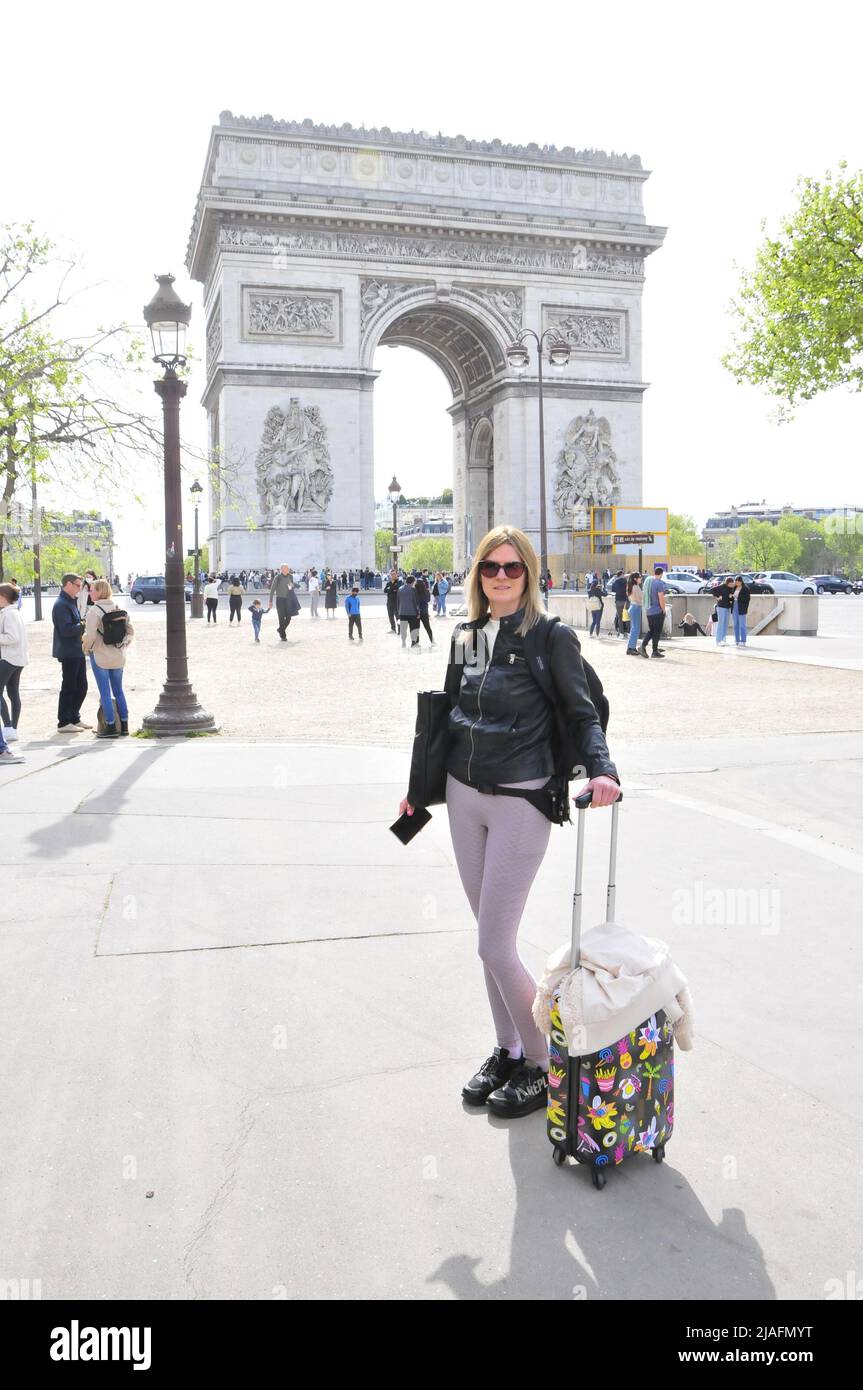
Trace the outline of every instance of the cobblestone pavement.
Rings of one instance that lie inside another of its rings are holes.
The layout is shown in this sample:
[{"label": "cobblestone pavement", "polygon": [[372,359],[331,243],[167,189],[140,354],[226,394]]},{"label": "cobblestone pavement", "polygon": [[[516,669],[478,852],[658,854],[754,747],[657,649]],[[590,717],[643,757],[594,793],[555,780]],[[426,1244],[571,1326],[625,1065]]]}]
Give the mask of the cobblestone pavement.
[{"label": "cobblestone pavement", "polygon": [[[311,620],[305,595],[303,612],[291,622],[286,645],[277,640],[275,611],[264,618],[261,645],[254,645],[247,612],[240,626],[228,624],[227,607],[220,607],[218,623],[187,622],[190,676],[201,703],[217,717],[223,738],[251,741],[274,740],[408,746],[413,732],[416,690],[442,687],[450,632],[457,618],[431,619],[438,641],[434,651],[422,631],[420,656],[402,649],[399,638],[390,635],[384,609],[370,602],[363,612],[365,642],[348,642],[346,615],[340,606],[334,619]],[[716,653],[688,650],[684,639],[667,644],[667,658],[660,663],[624,658],[624,643],[610,637],[592,641],[580,633],[585,654],[598,670],[612,705],[609,741],[645,738],[693,741],[724,737],[760,738],[778,734],[863,730],[860,673],[806,665],[739,659],[732,647],[718,664]],[[81,740],[89,735],[56,735],[59,664],[51,658],[50,601],[44,622],[27,624],[31,660],[22,680],[21,752],[29,739]],[[165,672],[165,608],[148,606],[132,611],[137,635],[129,655],[125,678],[132,730],[155,705]],[[97,697],[91,675],[84,720],[95,725]]]}]

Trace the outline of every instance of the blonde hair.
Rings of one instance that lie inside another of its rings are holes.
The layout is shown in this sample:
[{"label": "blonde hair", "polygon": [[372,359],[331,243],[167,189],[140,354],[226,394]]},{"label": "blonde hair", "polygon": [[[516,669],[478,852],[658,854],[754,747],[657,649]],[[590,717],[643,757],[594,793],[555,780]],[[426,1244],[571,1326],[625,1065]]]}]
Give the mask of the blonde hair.
[{"label": "blonde hair", "polygon": [[545,614],[539,579],[539,558],[527,535],[516,526],[502,525],[491,529],[478,544],[472,567],[465,584],[469,622],[483,619],[489,614],[489,602],[483,590],[479,567],[492,551],[504,544],[512,545],[526,566],[525,585],[522,596],[524,612],[523,619],[516,633],[523,637]]},{"label": "blonde hair", "polygon": [[96,579],[91,586],[91,590],[94,598],[109,599],[112,597],[112,585],[105,579]]}]

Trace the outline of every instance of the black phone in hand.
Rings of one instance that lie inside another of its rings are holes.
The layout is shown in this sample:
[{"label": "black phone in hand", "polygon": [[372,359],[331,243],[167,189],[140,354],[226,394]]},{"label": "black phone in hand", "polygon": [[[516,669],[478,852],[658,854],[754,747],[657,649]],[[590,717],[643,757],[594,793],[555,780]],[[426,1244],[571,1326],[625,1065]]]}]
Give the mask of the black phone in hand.
[{"label": "black phone in hand", "polygon": [[431,814],[426,808],[416,807],[411,816],[405,811],[390,828],[403,845],[407,845],[412,839],[432,818]]}]

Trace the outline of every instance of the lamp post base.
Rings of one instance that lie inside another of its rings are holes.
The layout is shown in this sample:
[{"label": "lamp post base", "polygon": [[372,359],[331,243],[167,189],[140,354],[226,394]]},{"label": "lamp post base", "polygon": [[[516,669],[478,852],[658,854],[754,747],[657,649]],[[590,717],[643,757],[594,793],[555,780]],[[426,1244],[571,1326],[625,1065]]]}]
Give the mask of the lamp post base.
[{"label": "lamp post base", "polygon": [[196,593],[193,592],[190,600],[190,617],[193,619],[199,619],[203,618],[203,593],[200,592]]},{"label": "lamp post base", "polygon": [[188,679],[173,680],[169,678],[165,683],[156,708],[142,719],[142,729],[154,735],[163,737],[182,736],[195,732],[217,732],[218,726],[213,716],[200,705]]}]

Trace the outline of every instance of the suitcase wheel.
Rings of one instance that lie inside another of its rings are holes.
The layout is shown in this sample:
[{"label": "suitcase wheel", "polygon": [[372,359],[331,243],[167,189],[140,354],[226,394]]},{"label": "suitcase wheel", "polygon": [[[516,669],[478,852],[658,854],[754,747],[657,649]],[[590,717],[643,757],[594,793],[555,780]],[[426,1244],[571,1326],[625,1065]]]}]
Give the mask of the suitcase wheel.
[{"label": "suitcase wheel", "polygon": [[566,1156],[565,1150],[561,1149],[558,1145],[553,1148],[553,1161],[558,1166],[563,1166],[565,1162]]},{"label": "suitcase wheel", "polygon": [[663,1162],[665,1155],[665,1149],[663,1144],[653,1150],[654,1161],[658,1164]]},{"label": "suitcase wheel", "polygon": [[595,1167],[591,1168],[591,1174],[593,1185],[597,1190],[602,1190],[606,1184],[606,1177],[605,1173]]}]

